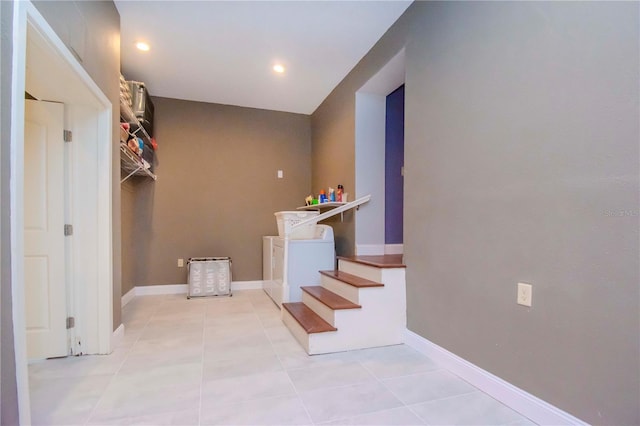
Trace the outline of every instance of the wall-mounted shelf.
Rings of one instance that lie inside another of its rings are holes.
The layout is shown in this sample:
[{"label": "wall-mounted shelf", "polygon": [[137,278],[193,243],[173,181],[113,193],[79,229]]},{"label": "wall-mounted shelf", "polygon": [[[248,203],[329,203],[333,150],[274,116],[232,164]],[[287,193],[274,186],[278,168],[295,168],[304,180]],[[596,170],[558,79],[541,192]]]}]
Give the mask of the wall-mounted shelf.
[{"label": "wall-mounted shelf", "polygon": [[139,137],[143,139],[144,143],[151,147],[152,145],[151,138],[143,126],[142,126],[129,105],[124,99],[120,98],[120,115],[123,120],[131,125],[131,129],[130,131],[134,136]]},{"label": "wall-mounted shelf", "polygon": [[304,206],[298,207],[297,210],[304,210],[311,211],[315,210],[319,211],[331,209],[342,206],[348,203],[344,202],[327,202],[325,203],[315,204]]},{"label": "wall-mounted shelf", "polygon": [[128,174],[127,176],[121,179],[121,183],[125,182],[128,179],[133,176],[143,176],[152,178],[153,180],[157,180],[157,176],[148,169],[139,157],[134,154],[122,143],[120,146],[121,170]]},{"label": "wall-mounted shelf", "polygon": [[342,222],[343,218],[343,213],[346,211],[354,208],[358,211],[359,206],[367,202],[372,198],[370,194],[350,202],[331,202],[308,206],[299,207],[298,209],[304,209],[306,210],[310,208],[314,210],[320,210],[318,206],[326,207],[327,211],[316,216],[313,216],[292,226],[292,229],[308,224],[314,223],[314,224],[340,213]]}]

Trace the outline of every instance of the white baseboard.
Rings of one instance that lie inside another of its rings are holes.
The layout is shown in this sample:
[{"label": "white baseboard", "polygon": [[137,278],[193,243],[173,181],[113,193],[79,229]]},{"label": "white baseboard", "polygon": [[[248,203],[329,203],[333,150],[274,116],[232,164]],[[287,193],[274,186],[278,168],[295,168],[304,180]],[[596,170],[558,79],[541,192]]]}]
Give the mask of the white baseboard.
[{"label": "white baseboard", "polygon": [[113,351],[121,342],[124,337],[125,333],[125,328],[124,324],[120,324],[120,325],[113,333],[111,337],[111,350]]},{"label": "white baseboard", "polygon": [[124,308],[136,295],[136,289],[137,288],[133,287],[127,293],[122,296],[121,301],[121,308]]},{"label": "white baseboard", "polygon": [[135,286],[136,296],[151,295],[183,294],[187,293],[188,288],[187,284],[168,284],[164,285]]},{"label": "white baseboard", "polygon": [[365,255],[381,255],[385,254],[385,244],[356,244],[356,255],[362,256]]},{"label": "white baseboard", "polygon": [[[156,295],[179,294],[186,294],[188,290],[188,284],[168,284],[165,285],[136,286],[124,295],[122,297],[122,307],[126,306],[135,296]],[[232,291],[250,290],[263,288],[263,280],[257,280],[255,281],[233,281],[231,284]]]},{"label": "white baseboard", "polygon": [[384,248],[384,254],[403,254],[403,244],[386,244]]},{"label": "white baseboard", "polygon": [[403,254],[403,244],[356,244],[356,255],[373,255],[396,254]]},{"label": "white baseboard", "polygon": [[471,363],[409,330],[405,330],[404,342],[415,349],[484,392],[540,425],[587,425],[587,423],[540,399]]}]

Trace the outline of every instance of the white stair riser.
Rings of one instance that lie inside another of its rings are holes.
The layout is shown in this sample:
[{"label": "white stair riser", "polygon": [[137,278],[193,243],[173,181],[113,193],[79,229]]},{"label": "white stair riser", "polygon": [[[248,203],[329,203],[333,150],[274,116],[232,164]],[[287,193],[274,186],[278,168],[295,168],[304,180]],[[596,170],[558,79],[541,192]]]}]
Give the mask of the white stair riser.
[{"label": "white stair riser", "polygon": [[[404,284],[390,283],[382,287],[366,287],[358,288],[333,279],[329,279],[322,282],[323,287],[362,306],[362,310],[368,318],[375,319],[377,316],[386,318],[393,317],[406,318],[406,295]],[[326,321],[335,327],[340,327],[341,323],[338,321],[336,316],[328,313],[326,316],[320,311],[333,311],[313,297],[306,295],[310,298],[315,300],[306,304]],[[352,295],[357,293],[357,298]],[[320,306],[316,309],[316,304]]]},{"label": "white stair riser", "polygon": [[395,286],[395,288],[400,288],[400,286],[403,290],[406,286],[405,275],[405,268],[388,268],[381,271],[382,276],[381,283],[385,284],[385,286]]},{"label": "white stair riser", "polygon": [[400,325],[405,322],[398,314],[381,316],[378,312],[373,312],[363,309],[359,310],[342,310],[336,312],[336,323],[335,327],[341,332],[346,333],[356,333],[361,337],[368,334],[375,335],[397,335],[396,330],[405,330]]},{"label": "white stair riser", "polygon": [[382,275],[383,269],[349,261],[342,259],[338,259],[338,270],[363,278],[379,283],[382,283]]},{"label": "white stair riser", "polygon": [[306,292],[303,291],[302,296],[302,302],[317,314],[325,321],[335,327],[335,311],[328,307],[324,304]]},{"label": "white stair riser", "polygon": [[338,280],[322,274],[321,279],[321,286],[334,293],[356,304],[360,304],[359,299],[359,295],[358,288]]},{"label": "white stair riser", "polygon": [[282,311],[282,320],[283,322],[306,351],[309,353],[309,335],[302,327],[297,321],[287,310],[283,308]]},{"label": "white stair riser", "polygon": [[406,325],[406,301],[405,268],[377,268],[340,260],[339,269],[345,272],[384,284],[384,287],[370,287],[358,288],[324,275],[321,276],[321,286],[363,307],[359,309],[333,310],[303,291],[303,303],[339,331],[307,334],[304,330],[290,314],[283,310],[283,320],[301,344],[309,354],[318,354],[398,344],[403,342]]},{"label": "white stair riser", "polygon": [[360,309],[338,310],[333,312],[334,320],[333,325],[337,328],[338,332],[313,334],[309,336],[309,354],[317,354],[397,344],[403,343],[403,333],[406,328],[406,299],[404,286],[393,283],[383,287],[359,288]]},{"label": "white stair riser", "polygon": [[364,318],[360,310],[343,310],[337,312],[336,321],[344,326],[338,326],[338,331],[330,333],[319,333],[309,335],[309,353],[314,354],[329,353],[343,351],[398,344],[403,343],[403,330],[392,323],[385,323],[381,321],[374,322]]},{"label": "white stair riser", "polygon": [[[370,288],[361,290],[360,299],[362,303],[363,317],[367,317],[368,320],[376,322],[381,321],[391,322],[395,324],[399,321],[403,321],[402,327],[406,327],[406,298],[404,289],[397,289],[397,291],[390,291],[392,289],[386,288]],[[340,324],[336,319],[336,327]]]},{"label": "white stair riser", "polygon": [[362,333],[367,334],[370,329],[374,333],[378,333],[383,334],[388,333],[395,334],[392,330],[399,330],[401,333],[406,327],[406,299],[403,291],[391,291],[389,288],[376,287],[372,288],[364,288],[360,289],[361,308],[357,310],[339,310],[334,312],[334,321],[333,326],[344,332]]},{"label": "white stair riser", "polygon": [[339,270],[363,278],[379,283],[387,285],[393,283],[397,283],[403,286],[405,285],[405,268],[379,268],[352,262],[347,260],[339,259]]}]

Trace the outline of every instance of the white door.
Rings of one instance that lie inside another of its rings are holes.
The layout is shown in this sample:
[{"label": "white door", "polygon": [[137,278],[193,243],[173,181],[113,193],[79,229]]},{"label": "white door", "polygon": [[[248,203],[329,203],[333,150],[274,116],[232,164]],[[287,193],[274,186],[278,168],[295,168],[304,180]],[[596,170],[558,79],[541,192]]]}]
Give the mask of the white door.
[{"label": "white door", "polygon": [[66,303],[64,221],[64,149],[63,130],[64,108],[63,104],[27,100],[25,109],[24,178],[24,193],[25,293],[28,359],[33,360],[67,355]]}]

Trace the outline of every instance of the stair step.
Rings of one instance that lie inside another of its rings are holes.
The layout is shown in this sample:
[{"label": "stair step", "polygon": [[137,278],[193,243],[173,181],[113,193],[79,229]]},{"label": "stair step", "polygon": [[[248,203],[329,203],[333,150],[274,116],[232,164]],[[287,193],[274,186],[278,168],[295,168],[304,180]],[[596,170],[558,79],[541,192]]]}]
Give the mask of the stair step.
[{"label": "stair step", "polygon": [[320,271],[321,274],[340,281],[350,285],[354,287],[360,288],[375,287],[383,287],[384,284],[373,281],[350,274],[342,271],[337,271],[334,270],[330,271]]},{"label": "stair step", "polygon": [[333,310],[357,309],[361,308],[361,306],[352,302],[321,286],[304,286],[306,287],[301,287],[301,289],[328,307]]},{"label": "stair step", "polygon": [[282,307],[288,311],[292,316],[308,334],[328,332],[331,331],[337,331],[337,329],[325,321],[312,310],[301,302],[296,302],[294,303],[283,303]]},{"label": "stair step", "polygon": [[362,264],[379,268],[407,268],[403,261],[403,255],[376,255],[354,256],[340,256],[337,258],[348,261]]}]

